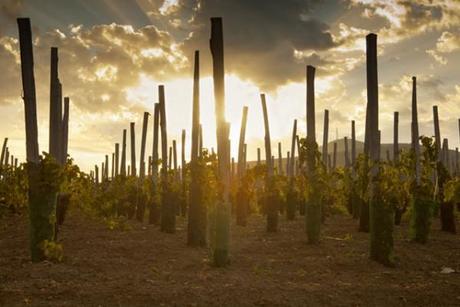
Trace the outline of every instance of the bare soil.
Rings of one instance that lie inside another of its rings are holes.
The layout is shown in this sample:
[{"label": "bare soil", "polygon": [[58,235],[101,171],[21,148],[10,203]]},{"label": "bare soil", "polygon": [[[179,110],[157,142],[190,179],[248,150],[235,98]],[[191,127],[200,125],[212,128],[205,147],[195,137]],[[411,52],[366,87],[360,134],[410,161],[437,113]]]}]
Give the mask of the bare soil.
[{"label": "bare soil", "polygon": [[[28,256],[27,221],[26,216],[11,216],[0,220],[0,306],[149,306],[153,305],[206,306],[286,305],[297,306],[460,306],[460,236],[441,232],[438,221],[434,221],[430,241],[425,246],[408,241],[408,225],[395,227],[395,253],[398,263],[395,268],[387,268],[368,259],[368,234],[357,232],[356,221],[344,216],[331,217],[323,227],[321,244],[313,246],[307,245],[302,216],[290,223],[281,217],[279,233],[269,234],[265,232],[265,219],[260,216],[252,216],[246,228],[232,226],[232,264],[225,269],[210,266],[207,249],[194,249],[186,246],[186,222],[179,217],[177,234],[162,234],[157,227],[130,221],[131,230],[109,230],[104,223],[86,218],[77,212],[71,212],[59,235],[66,254],[63,263],[45,262],[32,265]],[[443,267],[452,268],[456,273],[441,274]]]}]

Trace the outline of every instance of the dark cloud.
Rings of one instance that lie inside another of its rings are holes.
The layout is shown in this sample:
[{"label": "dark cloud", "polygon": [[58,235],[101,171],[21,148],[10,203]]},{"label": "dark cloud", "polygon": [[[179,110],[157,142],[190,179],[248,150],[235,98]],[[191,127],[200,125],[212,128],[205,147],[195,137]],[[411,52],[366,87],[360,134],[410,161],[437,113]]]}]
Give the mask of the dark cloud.
[{"label": "dark cloud", "polygon": [[[185,0],[179,3],[182,10],[177,10],[172,17],[179,17],[188,21],[192,31],[189,38],[184,42],[183,49],[186,54],[192,54],[194,49],[204,50],[203,54],[209,56],[209,50],[210,17],[219,16],[223,18],[226,62],[227,71],[236,73],[255,82],[266,89],[271,89],[292,80],[298,80],[303,78],[304,72],[303,64],[309,63],[309,57],[299,59],[294,56],[295,49],[301,51],[308,50],[314,51],[325,50],[336,46],[327,24],[315,19],[313,12],[315,1],[287,0],[283,1],[245,0],[223,1],[207,0]],[[209,60],[204,61],[205,69],[209,69]],[[316,55],[311,59],[321,62]]]},{"label": "dark cloud", "polygon": [[0,4],[0,35],[2,35],[5,28],[13,22],[15,22],[15,19],[22,13],[24,6],[23,0],[3,0]]}]

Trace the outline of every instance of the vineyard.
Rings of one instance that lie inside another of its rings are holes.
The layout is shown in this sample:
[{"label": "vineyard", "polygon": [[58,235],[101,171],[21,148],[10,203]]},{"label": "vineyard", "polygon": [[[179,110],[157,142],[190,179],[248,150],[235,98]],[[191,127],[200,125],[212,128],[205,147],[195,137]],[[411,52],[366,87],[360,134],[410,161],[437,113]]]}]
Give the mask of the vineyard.
[{"label": "vineyard", "polygon": [[[433,107],[433,136],[420,135],[417,105],[417,78],[412,76],[412,97],[404,97],[411,112],[411,143],[407,146],[399,140],[399,112],[394,112],[393,144],[382,144],[379,122],[378,45],[376,33],[366,35],[366,66],[367,98],[365,123],[350,121],[349,137],[330,141],[329,110],[324,110],[324,124],[321,143],[316,137],[315,82],[316,67],[309,65],[305,68],[306,114],[299,114],[298,118],[306,117],[307,134],[300,135],[297,119],[292,118],[292,141],[288,150],[272,142],[269,118],[270,102],[260,93],[260,109],[243,108],[238,142],[230,139],[230,124],[226,118],[225,79],[223,18],[211,18],[209,47],[211,53],[216,125],[217,148],[204,148],[200,111],[200,51],[194,51],[193,64],[192,127],[183,127],[180,141],[170,140],[166,110],[168,91],[178,90],[159,85],[157,101],[143,115],[140,139],[141,148],[136,148],[135,122],[127,123],[112,151],[100,158],[89,173],[81,170],[69,151],[69,123],[72,119],[71,97],[65,97],[59,75],[59,49],[50,45],[49,150],[39,147],[32,25],[29,18],[18,18],[18,24],[27,158],[23,163],[14,157],[5,137],[0,158],[0,305],[92,306],[119,305],[313,305],[381,306],[460,305],[460,237],[456,235],[460,205],[460,165],[458,148],[450,150],[448,138],[442,139],[437,105]],[[264,127],[264,148],[257,148],[258,161],[249,161],[246,134],[249,111],[259,114]],[[362,143],[356,137],[358,127],[363,127],[365,137]],[[231,156],[231,146],[239,149],[236,157]],[[186,161],[186,148],[191,148],[190,161]],[[191,145],[185,145],[188,133],[191,137]],[[152,140],[153,148],[147,148],[147,140]]]}]

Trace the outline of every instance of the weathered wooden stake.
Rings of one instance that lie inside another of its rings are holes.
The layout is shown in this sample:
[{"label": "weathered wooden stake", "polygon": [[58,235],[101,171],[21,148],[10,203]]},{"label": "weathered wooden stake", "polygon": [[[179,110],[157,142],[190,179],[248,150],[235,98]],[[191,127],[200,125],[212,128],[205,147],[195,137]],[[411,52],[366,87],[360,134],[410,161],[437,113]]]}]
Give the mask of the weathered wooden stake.
[{"label": "weathered wooden stake", "polygon": [[378,92],[377,50],[377,35],[372,33],[366,36],[366,53],[367,75],[367,91],[369,118],[368,129],[369,127],[369,145],[371,166],[370,177],[370,200],[369,204],[370,218],[370,258],[385,265],[392,265],[393,261],[392,257],[393,251],[393,230],[394,218],[393,209],[385,205],[382,198],[379,180],[379,168],[378,164],[380,159],[380,136],[378,114],[379,109]]},{"label": "weathered wooden stake", "polygon": [[159,223],[160,215],[159,187],[158,182],[159,157],[158,148],[159,133],[160,117],[160,108],[159,103],[155,103],[154,108],[153,133],[153,138],[152,161],[152,185],[150,205],[149,214],[149,224],[157,225]]},{"label": "weathered wooden stake", "polygon": [[150,114],[148,112],[144,112],[143,121],[142,133],[141,138],[141,145],[140,160],[140,164],[139,171],[140,169],[140,174],[139,174],[142,181],[145,177],[145,172],[146,174],[145,167],[145,152],[146,142],[148,123],[148,119]]},{"label": "weathered wooden stake", "polygon": [[115,146],[115,176],[116,178],[119,174],[119,143],[116,143]]},{"label": "weathered wooden stake", "polygon": [[215,230],[215,241],[213,247],[213,261],[215,265],[219,267],[226,266],[229,262],[230,217],[229,194],[229,176],[228,172],[230,159],[228,133],[229,135],[229,126],[226,122],[225,115],[225,97],[224,74],[224,52],[223,39],[222,18],[211,18],[211,33],[210,46],[213,64],[213,75],[215,103],[218,161],[219,177],[222,181],[223,188],[216,207]]},{"label": "weathered wooden stake", "polygon": [[131,170],[130,175],[134,177],[137,175],[136,166],[136,158],[135,139],[135,124],[136,123],[132,122],[130,124],[130,134],[131,148],[130,153],[131,151]]},{"label": "weathered wooden stake", "polygon": [[394,127],[393,150],[393,159],[394,163],[398,163],[399,161],[399,112],[394,112]]},{"label": "weathered wooden stake", "polygon": [[307,237],[309,244],[314,244],[318,243],[320,239],[321,214],[322,201],[317,184],[318,180],[316,175],[317,173],[317,167],[316,154],[317,150],[315,119],[315,88],[314,84],[315,78],[315,67],[308,65],[306,69],[307,97],[306,101],[307,129],[307,144],[306,161],[308,182],[311,186],[309,190],[308,200],[306,204],[305,217],[305,224]]},{"label": "weathered wooden stake", "polygon": [[326,109],[324,112],[324,127],[323,136],[322,155],[322,161],[325,167],[326,166],[327,166],[328,146],[328,142],[329,122],[329,111]]},{"label": "weathered wooden stake", "polygon": [[0,159],[0,169],[3,166],[5,157],[6,150],[7,146],[8,138],[5,138],[3,143]]},{"label": "weathered wooden stake", "polygon": [[160,228],[162,232],[171,233],[175,233],[175,210],[168,179],[168,156],[167,129],[166,114],[165,99],[164,86],[160,84],[159,89],[159,95],[160,117],[161,141],[162,158],[161,181],[162,187],[161,192],[162,196],[161,198],[162,202],[161,209],[161,224]]},{"label": "weathered wooden stake", "polygon": [[261,99],[264,120],[265,134],[265,155],[267,171],[266,177],[265,188],[265,195],[267,214],[267,232],[276,232],[278,227],[278,195],[276,195],[274,187],[275,183],[273,178],[274,172],[273,167],[273,163],[271,151],[271,144],[269,124],[268,113],[266,103],[265,93],[260,95]]},{"label": "weathered wooden stake", "polygon": [[123,129],[122,146],[121,160],[120,173],[123,178],[126,177],[127,173],[126,172],[126,159],[127,135],[127,130],[125,129]]}]

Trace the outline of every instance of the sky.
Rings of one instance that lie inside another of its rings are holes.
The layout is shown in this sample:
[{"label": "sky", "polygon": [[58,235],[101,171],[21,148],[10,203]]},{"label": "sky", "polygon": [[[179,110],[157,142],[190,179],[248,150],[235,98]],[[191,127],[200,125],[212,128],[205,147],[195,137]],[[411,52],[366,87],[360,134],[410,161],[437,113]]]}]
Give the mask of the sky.
[{"label": "sky", "polygon": [[[139,148],[143,111],[153,113],[153,104],[158,101],[158,85],[165,84],[168,140],[179,139],[182,129],[187,131],[186,154],[190,152],[193,56],[194,50],[200,50],[201,78],[201,115],[205,147],[214,147],[216,142],[211,60],[209,47],[210,17],[223,17],[226,79],[226,116],[231,125],[232,156],[237,157],[237,146],[243,106],[249,106],[247,136],[249,160],[256,158],[257,147],[263,147],[264,132],[260,93],[266,93],[273,152],[277,154],[277,144],[281,141],[284,157],[289,147],[293,120],[297,119],[301,136],[306,132],[306,106],[305,66],[316,66],[316,122],[317,140],[323,140],[323,110],[328,109],[330,113],[329,141],[351,135],[351,119],[356,121],[358,139],[363,140],[366,98],[365,36],[372,32],[378,35],[379,105],[379,123],[383,142],[393,142],[393,111],[400,111],[400,141],[408,143],[410,138],[411,76],[417,76],[420,134],[433,136],[432,106],[438,104],[442,137],[448,138],[450,147],[459,147],[460,83],[460,1],[454,0],[224,0],[40,0],[0,0],[0,138],[9,137],[9,151],[21,160],[25,159],[25,137],[17,26],[16,17],[30,17],[33,31],[40,151],[48,151],[49,103],[49,64],[51,47],[59,47],[59,75],[64,95],[70,97],[69,153],[86,172],[114,151],[114,143],[121,142],[123,129],[129,129],[129,122],[136,122],[136,140]],[[150,117],[146,154],[151,155],[153,129]]]}]

